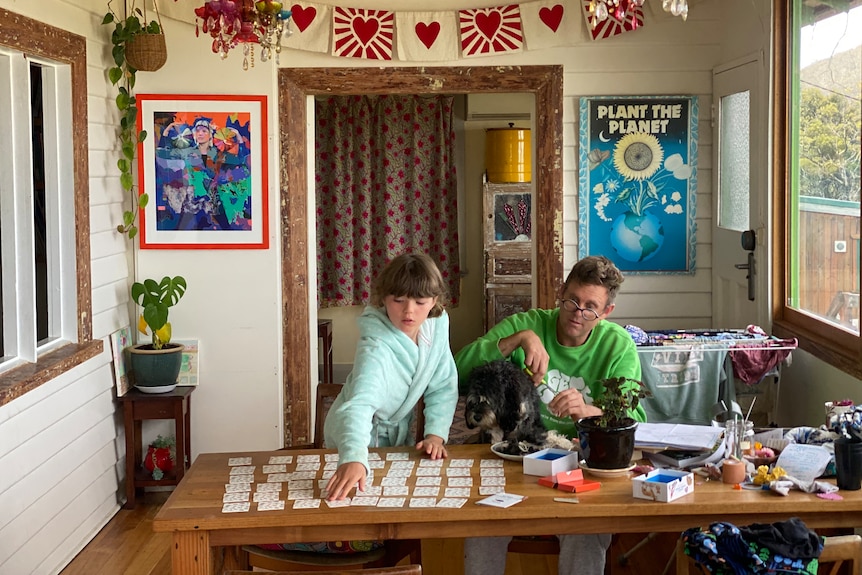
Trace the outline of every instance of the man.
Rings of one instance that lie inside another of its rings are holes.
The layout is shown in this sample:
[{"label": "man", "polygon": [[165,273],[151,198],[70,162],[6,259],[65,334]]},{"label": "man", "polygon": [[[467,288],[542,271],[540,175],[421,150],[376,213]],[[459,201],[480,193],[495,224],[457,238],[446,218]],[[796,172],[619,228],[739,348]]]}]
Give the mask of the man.
[{"label": "man", "polygon": [[[635,345],[626,329],[605,320],[615,308],[614,300],[624,279],[618,268],[604,256],[589,256],[576,263],[559,292],[559,307],[552,310],[534,309],[505,318],[485,335],[462,349],[455,357],[462,394],[470,371],[478,365],[504,358],[529,371],[542,399],[540,409],[543,422],[547,428],[572,438],[576,436],[576,423],[579,418],[602,414],[592,401],[602,392],[601,379],[620,376],[641,380],[641,369]],[[561,575],[600,575],[604,573],[605,555],[611,539],[611,534],[559,535],[561,549],[558,570]],[[465,541],[465,574],[470,575],[501,575],[505,572],[506,550],[510,537],[470,538]],[[642,406],[629,415],[638,421],[646,421]]]}]

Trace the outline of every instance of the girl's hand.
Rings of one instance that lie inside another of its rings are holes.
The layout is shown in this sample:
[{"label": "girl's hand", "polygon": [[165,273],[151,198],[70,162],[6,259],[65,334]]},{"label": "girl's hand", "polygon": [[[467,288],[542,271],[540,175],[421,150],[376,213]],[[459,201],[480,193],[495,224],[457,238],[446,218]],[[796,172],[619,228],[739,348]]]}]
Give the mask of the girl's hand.
[{"label": "girl's hand", "polygon": [[440,437],[435,435],[429,434],[421,441],[416,444],[416,449],[425,452],[433,460],[446,458],[448,455],[444,445],[444,440]]},{"label": "girl's hand", "polygon": [[360,491],[364,491],[367,473],[364,465],[358,462],[350,462],[339,466],[327,484],[326,489],[328,493],[327,500],[331,501],[336,500],[342,500],[346,498],[350,491],[358,482]]}]

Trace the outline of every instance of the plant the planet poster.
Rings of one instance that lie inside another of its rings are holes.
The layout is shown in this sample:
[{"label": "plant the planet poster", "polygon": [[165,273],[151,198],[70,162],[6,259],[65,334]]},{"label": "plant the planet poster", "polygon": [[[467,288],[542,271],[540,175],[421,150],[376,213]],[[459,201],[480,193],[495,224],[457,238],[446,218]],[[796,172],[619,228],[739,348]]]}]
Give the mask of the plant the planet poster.
[{"label": "plant the planet poster", "polygon": [[695,270],[695,231],[697,144],[697,98],[686,96],[648,96],[644,97],[581,97],[580,107],[579,258],[589,255],[605,255],[623,271],[631,273],[693,274]]}]

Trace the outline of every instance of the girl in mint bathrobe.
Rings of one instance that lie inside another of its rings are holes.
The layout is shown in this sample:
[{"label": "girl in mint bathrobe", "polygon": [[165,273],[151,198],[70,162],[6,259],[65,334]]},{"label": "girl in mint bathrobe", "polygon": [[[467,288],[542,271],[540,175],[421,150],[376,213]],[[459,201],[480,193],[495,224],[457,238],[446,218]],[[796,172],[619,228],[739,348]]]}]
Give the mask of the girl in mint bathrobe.
[{"label": "girl in mint bathrobe", "polygon": [[426,254],[401,254],[387,265],[376,280],[372,289],[371,305],[366,308],[358,320],[360,335],[352,371],[329,411],[324,428],[326,447],[339,449],[339,466],[327,485],[328,500],[344,499],[356,484],[364,491],[368,470],[368,448],[407,445],[412,443],[409,433],[415,406],[422,397],[425,401],[424,439],[416,444],[416,449],[423,451],[433,459],[445,458],[447,453],[444,447],[453,418],[458,396],[456,368],[449,344],[449,319],[444,309],[445,285],[436,264]]}]

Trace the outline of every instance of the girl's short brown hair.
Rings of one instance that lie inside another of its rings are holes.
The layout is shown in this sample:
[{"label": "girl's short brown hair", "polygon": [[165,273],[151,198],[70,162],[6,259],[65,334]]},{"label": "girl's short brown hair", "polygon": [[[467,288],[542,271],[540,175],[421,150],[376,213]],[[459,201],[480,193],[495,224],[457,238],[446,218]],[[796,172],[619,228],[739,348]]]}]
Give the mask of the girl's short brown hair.
[{"label": "girl's short brown hair", "polygon": [[382,307],[384,298],[390,295],[399,297],[420,298],[437,298],[436,304],[429,313],[428,317],[439,317],[444,309],[447,290],[439,269],[433,260],[424,253],[406,253],[396,257],[388,263],[373,282],[371,298],[371,304],[377,307]]}]

